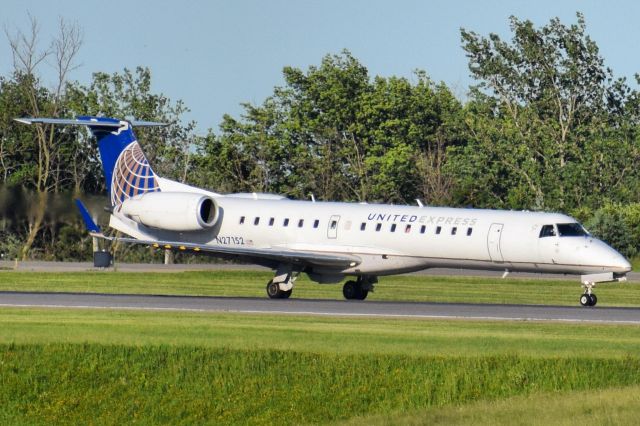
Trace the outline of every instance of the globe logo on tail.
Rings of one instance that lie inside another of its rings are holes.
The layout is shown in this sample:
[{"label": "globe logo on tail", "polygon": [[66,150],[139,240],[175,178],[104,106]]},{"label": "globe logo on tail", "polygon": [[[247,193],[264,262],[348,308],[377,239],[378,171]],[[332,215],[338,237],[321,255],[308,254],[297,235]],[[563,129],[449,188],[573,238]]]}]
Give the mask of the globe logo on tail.
[{"label": "globe logo on tail", "polygon": [[143,193],[160,191],[157,179],[137,141],[134,141],[125,148],[119,155],[115,165],[112,177],[111,192],[111,202],[114,207],[119,207],[125,199],[130,198]]}]

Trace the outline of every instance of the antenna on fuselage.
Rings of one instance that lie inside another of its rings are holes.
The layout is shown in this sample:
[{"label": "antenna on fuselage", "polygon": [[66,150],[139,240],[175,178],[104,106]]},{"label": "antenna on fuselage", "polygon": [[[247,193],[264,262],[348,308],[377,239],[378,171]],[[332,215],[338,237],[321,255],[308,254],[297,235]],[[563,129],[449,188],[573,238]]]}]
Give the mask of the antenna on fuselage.
[{"label": "antenna on fuselage", "polygon": [[419,199],[415,199],[415,200],[420,208],[424,207],[424,206],[421,200]]},{"label": "antenna on fuselage", "polygon": [[308,194],[310,195],[311,201],[315,203],[316,202],[315,197],[313,193]]}]

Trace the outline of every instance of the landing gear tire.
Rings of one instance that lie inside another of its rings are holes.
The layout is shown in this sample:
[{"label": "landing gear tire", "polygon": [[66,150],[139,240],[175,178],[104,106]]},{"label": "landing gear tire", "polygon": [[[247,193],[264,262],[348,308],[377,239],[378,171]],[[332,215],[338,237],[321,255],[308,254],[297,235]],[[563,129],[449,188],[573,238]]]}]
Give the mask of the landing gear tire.
[{"label": "landing gear tire", "polygon": [[358,286],[357,282],[353,281],[348,281],[344,284],[343,289],[343,296],[348,300],[356,299],[356,297],[358,293]]},{"label": "landing gear tire", "polygon": [[591,300],[590,296],[587,294],[582,294],[580,298],[580,304],[583,306],[590,306]]},{"label": "landing gear tire", "polygon": [[354,281],[347,281],[343,287],[343,294],[346,300],[362,300],[366,299],[369,291],[363,288],[362,284],[358,282]]},{"label": "landing gear tire", "polygon": [[266,290],[267,294],[270,299],[286,299],[290,297],[292,293],[292,289],[285,291],[281,290],[279,284],[271,281],[266,285]]},{"label": "landing gear tire", "polygon": [[368,295],[368,290],[362,289],[360,286],[360,290],[356,298],[358,300],[365,300]]},{"label": "landing gear tire", "polygon": [[595,294],[588,294],[584,293],[580,298],[580,304],[583,306],[595,306],[597,303],[597,298]]}]

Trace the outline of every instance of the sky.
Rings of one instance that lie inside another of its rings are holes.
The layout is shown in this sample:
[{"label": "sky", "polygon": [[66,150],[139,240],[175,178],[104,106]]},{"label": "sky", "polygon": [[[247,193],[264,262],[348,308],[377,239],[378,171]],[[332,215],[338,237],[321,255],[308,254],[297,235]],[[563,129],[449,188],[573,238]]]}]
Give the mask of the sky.
[{"label": "sky", "polygon": [[[243,103],[261,104],[273,92],[274,86],[283,86],[282,67],[292,66],[304,69],[319,64],[324,56],[348,49],[369,71],[370,75],[411,77],[416,69],[425,70],[434,81],[443,81],[463,100],[473,79],[469,77],[466,58],[460,42],[460,27],[487,36],[491,31],[509,40],[509,15],[530,20],[540,27],[556,16],[566,25],[576,22],[576,11],[585,14],[588,34],[596,41],[605,60],[616,76],[631,78],[640,68],[638,53],[640,2],[625,1],[551,0],[475,0],[424,1],[412,0],[209,0],[176,1],[116,0],[2,0],[0,7],[0,25],[10,33],[29,30],[29,14],[36,18],[40,26],[41,47],[46,47],[56,33],[60,18],[79,25],[83,32],[83,44],[78,56],[78,66],[69,78],[88,84],[93,72],[121,72],[124,68],[149,67],[152,73],[154,92],[164,94],[174,101],[181,99],[191,111],[183,118],[197,121],[197,131],[203,134],[210,128],[216,131],[224,113],[240,118]],[[12,58],[6,35],[0,33],[0,75],[8,75],[12,68]],[[47,65],[41,70],[44,81],[51,77],[53,68]]]}]

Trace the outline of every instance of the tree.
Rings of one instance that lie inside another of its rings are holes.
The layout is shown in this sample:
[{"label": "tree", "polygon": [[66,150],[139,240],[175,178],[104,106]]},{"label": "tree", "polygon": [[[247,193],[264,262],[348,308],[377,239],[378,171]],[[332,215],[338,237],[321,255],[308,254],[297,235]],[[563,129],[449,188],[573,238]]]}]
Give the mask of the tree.
[{"label": "tree", "polygon": [[[228,190],[280,192],[296,198],[307,198],[311,192],[320,200],[413,202],[416,197],[435,203],[445,203],[448,199],[453,180],[445,170],[446,152],[449,146],[460,142],[462,105],[443,84],[435,85],[424,72],[416,71],[414,83],[405,78],[369,78],[367,69],[346,50],[339,55],[326,55],[319,66],[311,66],[306,70],[289,67],[283,69],[285,86],[275,88],[274,93],[261,106],[245,105],[245,114],[238,120],[225,115],[219,136],[209,135],[204,154],[210,173],[218,187]],[[219,158],[227,158],[228,162],[220,162]]]},{"label": "tree", "polygon": [[[191,155],[200,139],[193,137],[194,122],[182,123],[182,115],[189,110],[182,101],[173,102],[162,94],[157,94],[152,91],[152,76],[149,68],[137,67],[135,72],[125,68],[122,73],[107,74],[100,72],[94,73],[90,85],[86,87],[76,83],[71,87],[68,103],[71,115],[90,115],[153,121],[168,123],[165,127],[136,129],[136,135],[143,145],[147,157],[158,174],[184,182],[189,180],[192,166]],[[92,152],[88,157],[93,165],[96,153],[94,147]]]},{"label": "tree", "polygon": [[[39,27],[36,19],[30,16],[30,31],[26,33],[19,30],[12,35],[6,30],[13,57],[14,67],[14,79],[24,99],[28,100],[28,113],[33,117],[50,116],[54,117],[61,113],[63,109],[69,72],[74,68],[74,61],[82,43],[82,35],[78,26],[67,24],[64,20],[60,20],[58,34],[53,40],[49,48],[43,50],[38,48],[39,38]],[[21,251],[21,258],[26,259],[31,248],[42,226],[47,205],[48,196],[50,192],[59,190],[61,176],[55,166],[56,158],[59,154],[57,132],[52,126],[37,125],[34,130],[33,136],[37,144],[37,149],[34,168],[30,174],[31,184],[37,194],[37,206],[30,217],[28,234]],[[42,88],[38,75],[38,68],[46,58],[52,58],[57,76],[52,92]]]},{"label": "tree", "polygon": [[292,67],[285,67],[283,71],[286,86],[275,90],[275,95],[286,110],[286,133],[289,138],[289,148],[294,155],[291,159],[292,167],[295,171],[296,182],[289,182],[293,195],[303,199],[313,192],[319,199],[332,200],[351,200],[366,201],[369,197],[369,185],[364,163],[367,151],[366,140],[358,131],[357,126],[363,98],[371,89],[367,69],[346,50],[339,55],[326,55],[319,66],[310,66],[306,72]]},{"label": "tree", "polygon": [[459,181],[471,202],[499,207],[546,209],[570,209],[596,195],[607,196],[627,182],[612,179],[619,169],[619,161],[607,154],[607,145],[614,141],[617,155],[622,155],[625,170],[633,173],[631,164],[639,155],[633,138],[624,137],[620,132],[623,111],[628,100],[629,90],[623,79],[614,79],[611,70],[605,67],[596,44],[587,34],[584,17],[578,13],[576,24],[565,26],[556,18],[541,28],[535,28],[532,22],[511,17],[510,24],[513,35],[511,42],[505,42],[495,33],[486,37],[461,29],[463,48],[467,53],[471,75],[480,82],[471,92],[471,100],[466,108],[469,137],[468,145],[455,151],[454,167],[461,171]]},{"label": "tree", "polygon": [[413,203],[416,198],[420,198],[430,204],[444,204],[449,202],[453,181],[451,174],[445,169],[448,148],[461,142],[461,104],[444,84],[435,85],[423,71],[415,71],[415,84],[404,78],[391,77],[387,78],[375,77],[373,89],[365,98],[362,115],[358,117],[359,132],[367,142],[367,176],[372,185],[370,192],[374,200],[408,203]]}]

